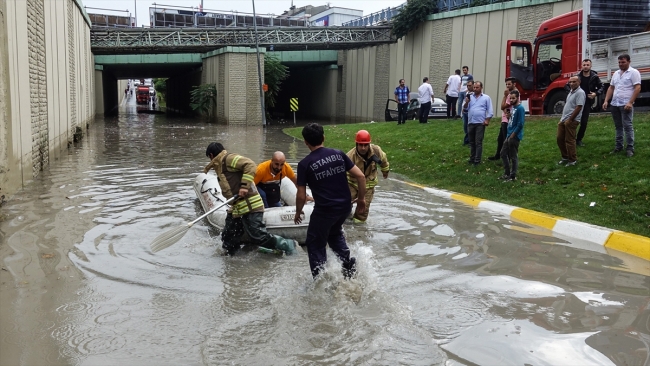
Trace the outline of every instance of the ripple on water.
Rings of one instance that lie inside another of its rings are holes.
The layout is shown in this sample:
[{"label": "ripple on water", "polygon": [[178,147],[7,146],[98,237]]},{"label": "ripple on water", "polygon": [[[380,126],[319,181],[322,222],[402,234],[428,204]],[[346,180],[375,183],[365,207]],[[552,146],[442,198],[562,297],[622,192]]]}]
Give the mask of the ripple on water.
[{"label": "ripple on water", "polygon": [[121,349],[126,344],[126,340],[120,335],[108,329],[90,329],[74,334],[68,341],[69,346],[73,347],[78,352],[84,355],[103,354],[109,353]]}]

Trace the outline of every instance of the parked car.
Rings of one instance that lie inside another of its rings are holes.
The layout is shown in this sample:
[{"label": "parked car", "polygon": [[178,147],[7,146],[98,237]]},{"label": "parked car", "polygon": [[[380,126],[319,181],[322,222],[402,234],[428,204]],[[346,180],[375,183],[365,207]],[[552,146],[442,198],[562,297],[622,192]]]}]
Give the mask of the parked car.
[{"label": "parked car", "polygon": [[[446,112],[447,104],[443,99],[434,97],[431,109],[427,118],[446,118]],[[418,100],[418,93],[410,93],[410,102],[407,108],[407,120],[417,120],[419,114],[420,104]],[[386,103],[385,116],[386,121],[397,121],[397,117],[398,113],[397,108],[397,102],[393,99],[388,99]]]}]

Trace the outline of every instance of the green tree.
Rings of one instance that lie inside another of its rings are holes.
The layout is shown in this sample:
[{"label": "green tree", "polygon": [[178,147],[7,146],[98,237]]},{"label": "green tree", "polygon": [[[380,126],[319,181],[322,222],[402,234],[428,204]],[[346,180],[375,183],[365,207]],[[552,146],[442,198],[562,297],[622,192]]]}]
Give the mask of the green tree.
[{"label": "green tree", "polygon": [[159,99],[163,99],[166,100],[166,96],[167,84],[166,85],[167,78],[154,78],[153,81],[154,87],[156,91],[156,93]]},{"label": "green tree", "polygon": [[432,0],[409,0],[406,4],[396,16],[392,18],[392,33],[399,39],[405,36],[411,31],[417,28],[419,24],[425,21],[428,15],[437,12],[437,3]]},{"label": "green tree", "polygon": [[267,109],[275,107],[276,98],[280,91],[282,82],[284,80],[289,76],[288,67],[281,64],[280,60],[276,56],[269,54],[265,54],[264,61],[264,80],[268,87],[268,91],[265,94],[265,105]]},{"label": "green tree", "polygon": [[215,84],[203,84],[198,86],[194,86],[190,92],[190,106],[194,111],[198,111],[201,115],[207,115],[209,119],[211,117],[213,108],[216,103],[217,90]]}]

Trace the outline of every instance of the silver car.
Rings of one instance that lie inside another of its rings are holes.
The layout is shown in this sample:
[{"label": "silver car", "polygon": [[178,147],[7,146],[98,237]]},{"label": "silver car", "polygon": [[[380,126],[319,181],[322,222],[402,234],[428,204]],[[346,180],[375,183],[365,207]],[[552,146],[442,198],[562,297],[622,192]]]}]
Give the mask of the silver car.
[{"label": "silver car", "polygon": [[[429,111],[428,118],[446,118],[446,114],[447,104],[444,100],[435,96],[431,106],[431,110]],[[418,100],[419,94],[417,93],[410,93],[410,97],[411,103],[409,106],[409,110],[418,110],[415,114],[414,119],[418,119],[420,104]]]}]

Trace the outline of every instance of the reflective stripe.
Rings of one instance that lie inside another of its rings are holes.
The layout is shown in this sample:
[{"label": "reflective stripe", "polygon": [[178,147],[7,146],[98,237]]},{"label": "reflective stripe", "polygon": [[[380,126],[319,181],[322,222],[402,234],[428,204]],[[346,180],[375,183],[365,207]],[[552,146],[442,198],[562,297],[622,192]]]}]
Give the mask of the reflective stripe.
[{"label": "reflective stripe", "polygon": [[[242,200],[237,203],[233,206],[233,211],[231,212],[235,215],[243,215],[255,209],[263,207],[263,202],[261,196],[257,195],[251,197],[246,200]],[[250,208],[248,207],[250,203]]]},{"label": "reflective stripe", "polygon": [[251,175],[247,174],[243,174],[242,177],[242,181],[247,181],[252,182],[254,179],[255,178]]},{"label": "reflective stripe", "polygon": [[386,172],[389,171],[389,165],[385,166],[387,167],[382,167],[381,170],[382,172]]},{"label": "reflective stripe", "polygon": [[[373,179],[375,180],[366,180],[366,188],[374,188],[378,183],[378,179]],[[351,179],[353,178],[348,177],[348,184],[356,188],[358,187],[358,185],[356,179]]]},{"label": "reflective stripe", "polygon": [[236,155],[233,159],[230,165],[231,165],[231,169],[232,167],[233,169],[237,167],[237,163],[238,161],[241,157],[240,155]]}]

